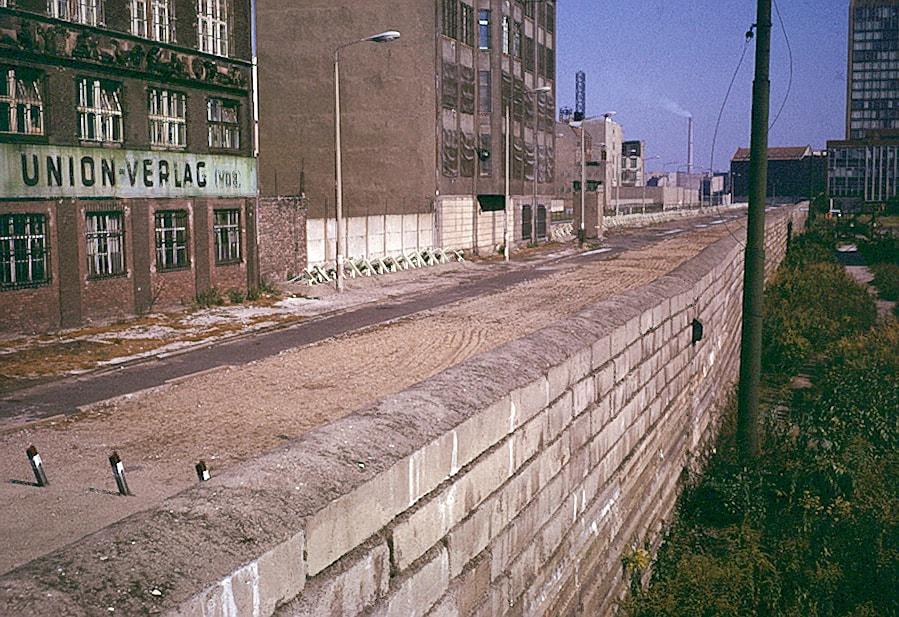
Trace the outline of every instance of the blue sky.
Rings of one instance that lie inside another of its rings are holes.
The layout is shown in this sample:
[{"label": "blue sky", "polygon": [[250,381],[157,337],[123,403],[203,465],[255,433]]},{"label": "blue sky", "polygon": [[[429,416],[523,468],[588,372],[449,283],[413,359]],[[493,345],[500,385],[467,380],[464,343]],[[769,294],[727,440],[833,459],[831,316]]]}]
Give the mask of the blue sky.
[{"label": "blue sky", "polygon": [[[744,45],[746,31],[755,20],[756,3],[751,0],[638,0],[629,3],[594,0],[557,0],[557,105],[574,107],[576,70],[587,72],[587,115],[598,115],[614,109],[628,139],[645,140],[648,157],[661,157],[648,162],[649,170],[661,169],[666,162],[670,171],[686,160],[687,120],[670,111],[678,107],[693,114],[695,125],[694,164],[708,169],[715,122]],[[793,53],[793,85],[783,113],[768,137],[770,146],[801,145],[823,148],[827,139],[842,139],[844,130],[848,0],[778,0]],[[751,97],[754,63],[754,44],[750,45],[724,113],[715,149],[715,169],[726,169],[736,147],[749,145]],[[775,14],[772,38],[772,120],[786,93],[790,65],[783,32]]]}]

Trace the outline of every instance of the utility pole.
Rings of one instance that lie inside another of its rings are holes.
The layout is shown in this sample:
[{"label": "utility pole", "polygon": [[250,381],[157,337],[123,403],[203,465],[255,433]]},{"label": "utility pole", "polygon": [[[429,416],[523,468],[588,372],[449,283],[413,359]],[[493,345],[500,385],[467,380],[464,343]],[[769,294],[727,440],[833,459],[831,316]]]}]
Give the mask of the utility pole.
[{"label": "utility pole", "polygon": [[764,240],[767,179],[767,156],[770,91],[769,73],[772,17],[772,0],[757,0],[755,77],[753,88],[749,204],[745,255],[740,375],[738,399],[737,440],[741,455],[747,460],[757,457],[760,452],[759,421],[759,392],[760,386],[765,254]]}]

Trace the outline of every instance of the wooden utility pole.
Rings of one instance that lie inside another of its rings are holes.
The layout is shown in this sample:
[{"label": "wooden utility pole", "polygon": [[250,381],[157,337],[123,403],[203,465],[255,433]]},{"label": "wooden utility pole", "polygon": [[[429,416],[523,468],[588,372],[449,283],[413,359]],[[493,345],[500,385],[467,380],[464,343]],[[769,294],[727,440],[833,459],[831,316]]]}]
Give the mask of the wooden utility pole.
[{"label": "wooden utility pole", "polygon": [[753,88],[749,205],[745,256],[740,375],[738,402],[737,441],[745,461],[758,456],[760,452],[759,397],[761,366],[765,256],[765,217],[767,178],[767,161],[770,90],[769,72],[772,18],[772,0],[758,0],[757,7],[755,77]]}]

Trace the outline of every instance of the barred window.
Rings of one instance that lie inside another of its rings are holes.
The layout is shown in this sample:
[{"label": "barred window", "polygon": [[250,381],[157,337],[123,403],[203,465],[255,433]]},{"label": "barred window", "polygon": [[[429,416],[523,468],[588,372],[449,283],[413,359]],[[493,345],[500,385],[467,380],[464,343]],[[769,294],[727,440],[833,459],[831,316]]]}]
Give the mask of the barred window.
[{"label": "barred window", "polygon": [[174,210],[172,211],[156,211],[155,216],[155,231],[156,265],[158,270],[163,271],[189,267],[188,254],[188,233],[187,212],[183,210]]},{"label": "barred window", "polygon": [[186,99],[185,94],[162,89],[152,88],[149,91],[148,114],[149,120],[150,142],[152,146],[174,148],[186,148]]},{"label": "barred window", "polygon": [[228,13],[227,0],[198,0],[198,47],[200,51],[221,56],[228,56],[229,51],[228,40]]},{"label": "barred window", "polygon": [[13,287],[33,285],[49,281],[48,252],[46,247],[45,216],[41,214],[9,214],[0,216],[0,287]]},{"label": "barred window", "polygon": [[239,114],[239,102],[216,98],[209,98],[207,102],[208,144],[210,148],[233,149],[239,149],[240,145]]},{"label": "barred window", "polygon": [[64,19],[66,20],[70,19],[69,0],[48,0],[48,12],[49,16],[60,19]]},{"label": "barred window", "polygon": [[78,111],[80,139],[88,141],[111,142],[121,142],[123,138],[122,108],[120,96],[121,85],[117,83],[89,78],[81,78],[77,80],[79,101]]},{"label": "barred window", "polygon": [[460,20],[460,41],[469,46],[474,46],[474,25],[473,21],[474,17],[474,12],[472,7],[464,2],[461,3]]},{"label": "barred window", "polygon": [[214,229],[216,256],[216,264],[238,263],[241,259],[241,252],[240,239],[241,235],[240,220],[240,210],[236,209],[214,210]]},{"label": "barred window", "polygon": [[102,8],[101,0],[47,0],[48,14],[52,17],[60,19],[69,20],[87,25],[94,26],[102,25],[103,21]]},{"label": "barred window", "polygon": [[102,9],[101,0],[73,0],[74,7],[73,16],[73,21],[92,26],[96,26],[101,25],[103,21],[102,16]]},{"label": "barred window", "polygon": [[7,67],[0,65],[0,132],[37,135],[43,134],[44,130],[43,121],[43,104],[41,94],[41,74],[30,69]]},{"label": "barred window", "polygon": [[443,34],[454,39],[458,38],[458,0],[442,0],[443,16]]},{"label": "barred window", "polygon": [[174,42],[174,28],[173,7],[170,0],[131,0],[131,33],[137,36],[148,38],[162,42]]},{"label": "barred window", "polygon": [[119,212],[86,213],[86,237],[88,272],[90,277],[100,277],[120,275],[124,273],[124,238],[123,215]]}]

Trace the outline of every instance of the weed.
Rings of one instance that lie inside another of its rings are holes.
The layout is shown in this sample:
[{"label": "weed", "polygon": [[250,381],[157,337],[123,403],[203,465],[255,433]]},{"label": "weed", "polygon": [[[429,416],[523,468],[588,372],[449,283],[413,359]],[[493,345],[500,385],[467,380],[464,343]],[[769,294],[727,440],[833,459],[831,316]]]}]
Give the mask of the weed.
[{"label": "weed", "polygon": [[213,286],[197,294],[195,301],[195,306],[202,308],[208,308],[224,305],[224,299],[218,287]]},{"label": "weed", "polygon": [[243,291],[237,288],[231,288],[227,293],[229,300],[231,304],[242,304],[246,298],[246,296]]}]

